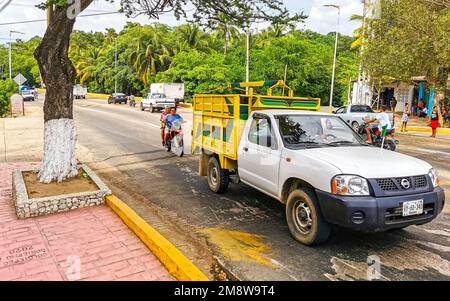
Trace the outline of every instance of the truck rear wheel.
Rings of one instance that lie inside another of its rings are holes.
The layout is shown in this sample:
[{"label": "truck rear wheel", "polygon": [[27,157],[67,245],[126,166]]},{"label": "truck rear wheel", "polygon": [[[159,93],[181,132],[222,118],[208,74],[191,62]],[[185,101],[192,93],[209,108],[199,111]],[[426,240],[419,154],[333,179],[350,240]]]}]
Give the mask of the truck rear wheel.
[{"label": "truck rear wheel", "polygon": [[292,236],[301,243],[307,245],[316,245],[327,241],[331,232],[331,226],[325,220],[320,211],[315,193],[309,189],[297,189],[289,194],[286,206],[286,217],[288,226]]},{"label": "truck rear wheel", "polygon": [[216,157],[213,156],[209,159],[207,171],[207,176],[208,184],[211,190],[212,191],[219,194],[223,193],[227,190],[229,183],[229,174],[228,170],[221,169],[220,164]]}]

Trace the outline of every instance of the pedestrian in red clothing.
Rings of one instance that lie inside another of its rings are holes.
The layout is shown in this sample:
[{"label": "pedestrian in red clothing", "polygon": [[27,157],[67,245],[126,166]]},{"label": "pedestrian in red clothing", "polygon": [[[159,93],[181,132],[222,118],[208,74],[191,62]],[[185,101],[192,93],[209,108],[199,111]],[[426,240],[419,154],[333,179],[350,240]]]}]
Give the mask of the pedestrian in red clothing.
[{"label": "pedestrian in red clothing", "polygon": [[432,130],[432,134],[431,137],[435,138],[436,136],[437,130],[439,126],[439,112],[437,107],[435,105],[429,117],[429,123]]}]

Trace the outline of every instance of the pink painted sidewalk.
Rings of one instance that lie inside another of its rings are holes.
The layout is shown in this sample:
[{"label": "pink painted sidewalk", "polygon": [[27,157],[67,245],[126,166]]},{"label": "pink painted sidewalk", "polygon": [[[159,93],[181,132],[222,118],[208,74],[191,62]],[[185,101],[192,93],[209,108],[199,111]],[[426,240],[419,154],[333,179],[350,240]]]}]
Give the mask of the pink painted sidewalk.
[{"label": "pink painted sidewalk", "polygon": [[12,195],[11,173],[13,169],[37,165],[30,163],[12,163],[10,164],[0,164],[0,280],[172,280],[166,269],[138,238],[134,235],[113,211],[106,205],[84,208],[73,211],[24,220],[18,220],[15,212]]}]

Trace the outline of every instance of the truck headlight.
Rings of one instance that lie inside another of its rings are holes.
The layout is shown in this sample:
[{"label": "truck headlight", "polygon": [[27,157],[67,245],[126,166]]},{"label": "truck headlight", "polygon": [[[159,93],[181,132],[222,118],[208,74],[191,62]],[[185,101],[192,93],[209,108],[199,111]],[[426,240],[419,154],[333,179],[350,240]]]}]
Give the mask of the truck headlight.
[{"label": "truck headlight", "polygon": [[431,168],[429,172],[428,173],[429,177],[430,177],[434,187],[437,187],[439,184],[437,173],[434,168]]},{"label": "truck headlight", "polygon": [[369,186],[367,180],[361,177],[353,175],[338,175],[333,178],[331,183],[332,189],[332,193],[340,195],[359,196],[366,196],[370,195]]}]

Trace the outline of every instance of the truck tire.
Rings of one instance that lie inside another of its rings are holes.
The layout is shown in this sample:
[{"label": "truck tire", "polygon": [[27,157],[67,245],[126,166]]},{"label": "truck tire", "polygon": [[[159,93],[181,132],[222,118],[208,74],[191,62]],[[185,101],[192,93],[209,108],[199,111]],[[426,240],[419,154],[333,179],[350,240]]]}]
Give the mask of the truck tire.
[{"label": "truck tire", "polygon": [[353,130],[357,133],[359,132],[360,126],[358,123],[359,122],[354,121],[351,126]]},{"label": "truck tire", "polygon": [[146,109],[143,107],[142,101],[140,105],[140,110],[143,111]]},{"label": "truck tire", "polygon": [[305,245],[309,245],[310,246],[320,244],[328,240],[331,232],[331,228],[330,224],[326,222],[319,208],[317,198],[314,192],[309,189],[300,189],[292,191],[288,197],[286,208],[286,217],[288,226],[291,234],[296,240]]},{"label": "truck tire", "polygon": [[211,190],[212,191],[219,194],[223,193],[227,190],[229,183],[229,174],[228,170],[221,169],[220,164],[216,157],[213,156],[209,159],[207,171],[207,176],[208,184]]},{"label": "truck tire", "polygon": [[155,111],[155,109],[151,103],[149,109],[151,113],[154,113]]}]

